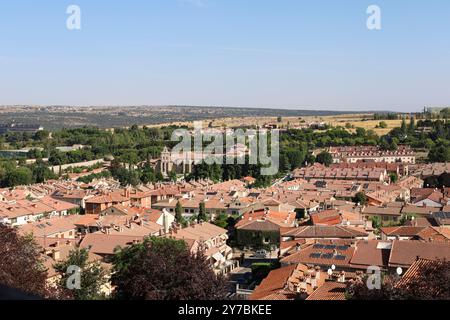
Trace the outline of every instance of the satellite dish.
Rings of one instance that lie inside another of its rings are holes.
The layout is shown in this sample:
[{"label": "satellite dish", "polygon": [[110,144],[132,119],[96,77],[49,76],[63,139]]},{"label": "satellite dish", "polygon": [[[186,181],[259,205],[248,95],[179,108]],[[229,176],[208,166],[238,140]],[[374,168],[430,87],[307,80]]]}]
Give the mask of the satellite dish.
[{"label": "satellite dish", "polygon": [[328,269],[328,271],[327,272],[330,277],[333,273],[333,270],[332,269]]},{"label": "satellite dish", "polygon": [[403,271],[401,267],[398,267],[396,271],[399,276],[402,275]]},{"label": "satellite dish", "polygon": [[334,266],[333,264],[331,267],[332,270],[335,270],[336,268],[335,264]]}]

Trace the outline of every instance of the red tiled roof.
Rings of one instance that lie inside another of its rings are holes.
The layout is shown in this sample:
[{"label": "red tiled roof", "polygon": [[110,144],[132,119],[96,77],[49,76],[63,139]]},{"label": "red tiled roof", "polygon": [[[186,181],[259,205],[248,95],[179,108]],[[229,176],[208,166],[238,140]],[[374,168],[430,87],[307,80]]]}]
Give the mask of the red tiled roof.
[{"label": "red tiled roof", "polygon": [[328,281],[314,291],[306,300],[347,300],[345,295],[346,291],[346,283],[341,283]]},{"label": "red tiled roof", "polygon": [[255,288],[254,292],[250,295],[249,300],[260,300],[267,297],[277,293],[285,288],[287,282],[292,273],[296,269],[296,265],[290,265],[285,267],[271,271],[267,277],[262,281],[260,285]]}]

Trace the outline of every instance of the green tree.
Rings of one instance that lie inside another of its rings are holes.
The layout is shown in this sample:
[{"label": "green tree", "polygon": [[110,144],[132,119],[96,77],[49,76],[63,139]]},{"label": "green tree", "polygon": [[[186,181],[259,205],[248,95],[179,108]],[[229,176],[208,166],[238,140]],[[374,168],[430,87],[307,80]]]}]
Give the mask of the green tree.
[{"label": "green tree", "polygon": [[201,202],[199,206],[199,213],[197,218],[198,222],[204,221],[205,222],[207,221],[206,206],[204,202]]},{"label": "green tree", "polygon": [[372,223],[372,227],[375,229],[378,229],[382,227],[382,222],[380,217],[378,216],[373,216],[371,219]]},{"label": "green tree", "polygon": [[170,171],[168,175],[169,179],[173,182],[177,182],[177,174],[175,170],[171,170],[173,171]]},{"label": "green tree", "polygon": [[175,218],[177,223],[182,224],[184,223],[184,219],[182,214],[183,210],[182,206],[179,200],[176,205],[175,212]]},{"label": "green tree", "polygon": [[386,129],[388,126],[388,125],[385,121],[381,121],[378,126],[378,127],[382,129]]},{"label": "green tree", "polygon": [[161,182],[164,181],[164,177],[162,173],[158,171],[156,174],[156,180],[157,182]]},{"label": "green tree", "polygon": [[416,127],[415,124],[415,116],[413,115],[410,116],[410,121],[408,130],[412,133],[413,133]]},{"label": "green tree", "polygon": [[396,173],[392,173],[388,176],[390,176],[391,183],[396,183],[398,180],[398,174]]},{"label": "green tree", "polygon": [[33,168],[32,173],[33,181],[37,183],[42,183],[50,179],[55,179],[58,177],[42,162],[38,162]]},{"label": "green tree", "polygon": [[433,147],[430,151],[428,156],[428,160],[431,162],[446,162],[450,161],[450,146],[442,142],[441,141],[440,143],[434,146]]},{"label": "green tree", "polygon": [[140,181],[141,179],[142,183],[147,184],[156,182],[156,175],[154,170],[148,162],[143,166],[142,171],[140,177]]},{"label": "green tree", "polygon": [[2,184],[3,184],[4,187],[13,187],[21,185],[27,185],[32,183],[32,174],[31,170],[25,167],[19,167],[19,168],[11,170],[8,172],[6,174]]},{"label": "green tree", "polygon": [[353,200],[353,202],[358,203],[363,206],[367,204],[368,202],[368,200],[366,194],[363,192],[358,192],[355,196]]},{"label": "green tree", "polygon": [[75,289],[71,291],[75,300],[92,300],[103,299],[104,296],[101,292],[101,288],[107,281],[105,270],[102,267],[99,262],[93,262],[89,261],[89,255],[87,250],[77,248],[69,253],[68,258],[64,261],[59,262],[54,265],[55,270],[62,276],[59,282],[59,287],[63,289],[67,288],[67,283],[71,281],[70,277],[74,275],[68,267],[73,266],[80,268],[80,274],[81,278],[79,289]]},{"label": "green tree", "polygon": [[407,129],[406,118],[404,117],[402,117],[401,130],[402,134],[405,135],[406,135],[408,130]]},{"label": "green tree", "polygon": [[316,159],[316,163],[317,162],[326,166],[330,166],[333,162],[333,159],[331,154],[325,151],[317,155]]}]

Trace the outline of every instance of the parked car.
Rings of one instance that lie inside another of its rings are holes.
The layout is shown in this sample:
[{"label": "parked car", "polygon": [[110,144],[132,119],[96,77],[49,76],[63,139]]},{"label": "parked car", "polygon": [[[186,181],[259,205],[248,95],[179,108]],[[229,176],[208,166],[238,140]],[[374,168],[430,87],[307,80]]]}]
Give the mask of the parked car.
[{"label": "parked car", "polygon": [[263,250],[257,250],[254,255],[255,257],[262,258],[266,258],[268,254],[267,251],[262,249]]}]

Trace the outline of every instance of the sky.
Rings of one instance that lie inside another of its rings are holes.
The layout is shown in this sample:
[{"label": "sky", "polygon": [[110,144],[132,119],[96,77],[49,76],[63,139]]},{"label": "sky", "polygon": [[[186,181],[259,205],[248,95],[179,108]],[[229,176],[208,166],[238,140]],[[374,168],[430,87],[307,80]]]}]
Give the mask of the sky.
[{"label": "sky", "polygon": [[[253,107],[320,110],[372,110],[419,111],[425,106],[450,106],[450,0],[143,0],[117,1],[111,0],[16,0],[0,2],[0,105],[22,104],[41,105],[183,105]],[[69,30],[66,26],[68,5],[77,5],[81,10],[81,30]],[[366,11],[370,5],[377,5],[381,11],[381,30],[369,30],[366,23],[369,16]]]}]

